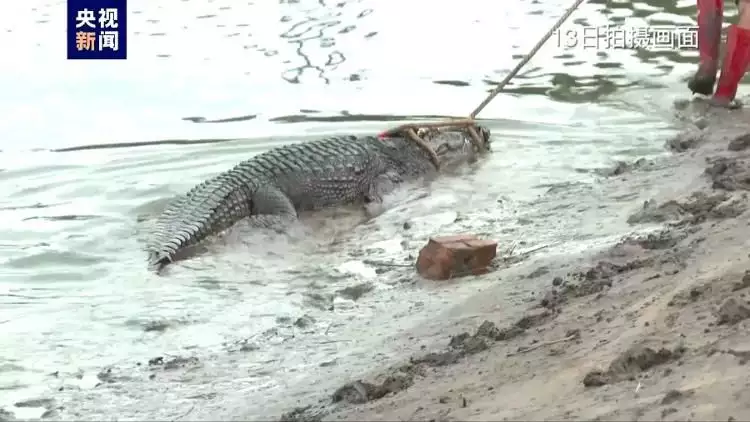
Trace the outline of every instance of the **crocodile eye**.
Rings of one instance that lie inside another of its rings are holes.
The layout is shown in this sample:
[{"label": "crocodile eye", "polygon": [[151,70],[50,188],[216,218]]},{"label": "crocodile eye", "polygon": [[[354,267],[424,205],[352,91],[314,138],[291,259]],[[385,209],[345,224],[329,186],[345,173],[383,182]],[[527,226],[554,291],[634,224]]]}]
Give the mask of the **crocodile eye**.
[{"label": "crocodile eye", "polygon": [[491,135],[488,129],[484,127],[480,127],[480,133],[482,140],[486,143],[488,143]]}]

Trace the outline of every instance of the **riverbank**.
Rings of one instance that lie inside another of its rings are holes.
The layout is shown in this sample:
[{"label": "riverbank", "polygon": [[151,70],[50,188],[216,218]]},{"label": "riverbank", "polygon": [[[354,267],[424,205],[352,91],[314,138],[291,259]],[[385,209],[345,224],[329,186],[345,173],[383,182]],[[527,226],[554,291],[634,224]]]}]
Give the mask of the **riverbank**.
[{"label": "riverbank", "polygon": [[[633,194],[632,205],[612,210],[631,225],[634,234],[603,244],[594,252],[549,254],[487,275],[498,281],[425,324],[399,332],[392,342],[435,344],[394,365],[365,374],[352,374],[337,390],[321,391],[320,403],[304,403],[282,416],[282,420],[597,420],[746,420],[750,415],[748,392],[750,345],[745,334],[749,323],[750,261],[747,247],[750,237],[747,215],[750,181],[750,111],[707,110],[702,104],[683,104],[678,114],[689,127],[666,145],[675,153],[663,159],[619,165],[598,187],[595,196],[606,198],[608,193]],[[572,207],[580,195],[563,195]],[[508,298],[508,285],[514,286],[514,297]]]}]

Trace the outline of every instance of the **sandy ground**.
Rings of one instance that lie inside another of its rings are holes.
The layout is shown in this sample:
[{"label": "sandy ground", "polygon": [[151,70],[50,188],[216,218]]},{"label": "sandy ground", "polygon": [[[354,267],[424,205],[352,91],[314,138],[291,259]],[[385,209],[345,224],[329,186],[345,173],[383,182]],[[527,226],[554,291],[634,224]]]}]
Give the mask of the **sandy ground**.
[{"label": "sandy ground", "polygon": [[750,338],[746,335],[750,322],[750,260],[747,247],[750,241],[747,213],[750,184],[750,111],[709,110],[701,103],[679,104],[679,115],[689,128],[666,144],[675,153],[661,162],[638,162],[619,166],[603,183],[602,189],[624,184],[658,186],[659,192],[648,192],[649,199],[626,213],[635,232],[648,225],[658,227],[653,233],[628,236],[599,250],[574,256],[549,256],[488,274],[508,283],[531,286],[527,299],[512,305],[491,288],[435,319],[435,323],[403,333],[408,338],[440,337],[442,345],[414,356],[400,364],[343,380],[338,391],[322,392],[319,403],[305,403],[281,416],[281,420],[581,420],[750,420],[750,368]]}]

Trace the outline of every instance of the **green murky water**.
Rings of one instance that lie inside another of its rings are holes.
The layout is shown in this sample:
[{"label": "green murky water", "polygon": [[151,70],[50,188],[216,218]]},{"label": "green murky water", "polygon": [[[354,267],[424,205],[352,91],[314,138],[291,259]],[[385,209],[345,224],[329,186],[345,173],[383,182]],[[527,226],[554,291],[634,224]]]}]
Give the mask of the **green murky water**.
[{"label": "green murky water", "polygon": [[[176,266],[167,278],[148,274],[141,248],[146,222],[171,196],[244,159],[274,146],[337,133],[369,133],[414,116],[468,114],[569,5],[560,1],[523,1],[505,9],[492,0],[378,2],[373,0],[201,1],[131,1],[129,61],[117,63],[64,61],[64,2],[33,1],[3,6],[1,44],[13,46],[15,59],[1,64],[0,141],[0,307],[0,407],[24,418],[38,418],[49,408],[65,407],[46,416],[66,418],[175,419],[192,408],[190,419],[268,418],[349,376],[409,350],[411,346],[387,341],[403,327],[418,324],[492,280],[438,287],[413,282],[411,270],[395,266],[381,274],[361,260],[400,261],[414,253],[431,233],[466,231],[485,233],[505,243],[522,238],[529,247],[542,244],[582,247],[628,230],[614,210],[629,206],[636,192],[598,193],[598,170],[615,162],[664,154],[663,141],[674,129],[672,100],[687,96],[682,79],[694,69],[696,51],[641,52],[630,50],[561,49],[553,38],[513,82],[481,115],[494,133],[494,154],[475,169],[438,182],[426,198],[397,201],[393,209],[366,225],[324,224],[300,240],[262,239],[241,227],[197,258]],[[694,1],[590,1],[575,14],[564,28],[580,30],[579,24],[633,26],[693,24]],[[151,373],[147,361],[158,356],[199,358],[201,366]],[[337,290],[367,282],[374,289],[357,301],[347,300]],[[55,401],[18,407],[13,404],[38,397]],[[576,197],[577,207],[560,206],[565,198]]]}]

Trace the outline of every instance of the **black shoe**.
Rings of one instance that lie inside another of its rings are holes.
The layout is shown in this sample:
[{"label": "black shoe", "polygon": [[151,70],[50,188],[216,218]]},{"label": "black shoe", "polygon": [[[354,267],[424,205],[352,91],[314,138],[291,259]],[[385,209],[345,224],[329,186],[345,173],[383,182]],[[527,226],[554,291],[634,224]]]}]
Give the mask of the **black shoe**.
[{"label": "black shoe", "polygon": [[698,70],[693,77],[690,78],[687,85],[693,94],[700,94],[705,96],[709,96],[713,94],[716,81],[716,75],[707,75],[699,70]]}]

